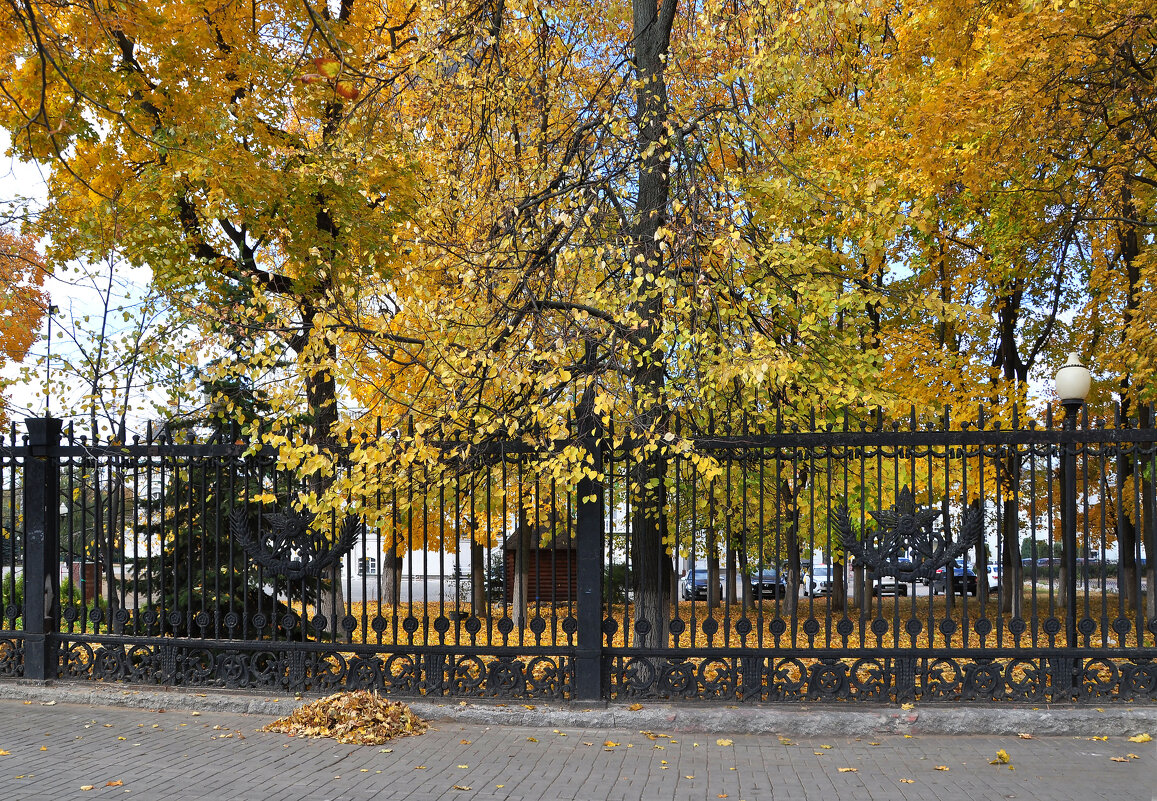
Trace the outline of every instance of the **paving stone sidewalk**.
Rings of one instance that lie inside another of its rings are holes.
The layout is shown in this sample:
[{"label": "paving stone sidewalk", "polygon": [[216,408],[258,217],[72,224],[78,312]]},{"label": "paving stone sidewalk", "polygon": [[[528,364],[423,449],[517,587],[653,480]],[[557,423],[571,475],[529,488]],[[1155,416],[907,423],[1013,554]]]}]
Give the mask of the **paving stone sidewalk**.
[{"label": "paving stone sidewalk", "polygon": [[[1123,735],[1109,736],[923,735],[893,734],[801,737],[754,734],[690,733],[654,729],[492,725],[442,718],[423,736],[396,739],[382,746],[349,746],[325,739],[304,739],[257,731],[274,717],[217,710],[134,708],[44,700],[0,699],[0,768],[0,798],[16,801],[127,798],[184,801],[188,799],[253,799],[326,801],[455,799],[657,801],[881,800],[1088,799],[1154,799],[1157,792],[1157,749],[1155,743],[1133,744]],[[1010,756],[1010,766],[989,764],[1002,749]]]}]

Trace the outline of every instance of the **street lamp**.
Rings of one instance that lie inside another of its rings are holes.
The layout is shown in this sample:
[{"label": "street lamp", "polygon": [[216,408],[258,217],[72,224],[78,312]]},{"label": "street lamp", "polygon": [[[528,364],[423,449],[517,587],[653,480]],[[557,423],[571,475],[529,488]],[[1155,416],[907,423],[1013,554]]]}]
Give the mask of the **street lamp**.
[{"label": "street lamp", "polygon": [[[1062,483],[1061,515],[1062,519],[1063,566],[1066,577],[1066,634],[1068,647],[1077,647],[1076,611],[1077,599],[1076,574],[1076,444],[1071,437],[1065,437],[1068,441],[1062,443],[1061,475]],[[1084,404],[1090,388],[1091,376],[1089,369],[1081,363],[1076,353],[1070,353],[1067,363],[1059,369],[1055,378],[1055,387],[1065,412],[1063,428],[1067,432],[1074,432],[1079,411]]]}]

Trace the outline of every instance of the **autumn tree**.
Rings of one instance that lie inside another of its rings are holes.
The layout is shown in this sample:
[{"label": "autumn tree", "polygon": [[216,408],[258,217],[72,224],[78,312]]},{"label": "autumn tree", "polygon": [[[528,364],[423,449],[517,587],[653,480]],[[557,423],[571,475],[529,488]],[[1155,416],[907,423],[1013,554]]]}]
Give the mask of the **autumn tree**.
[{"label": "autumn tree", "polygon": [[[18,234],[0,227],[0,280],[7,289],[0,301],[0,370],[9,364],[22,361],[38,337],[41,323],[47,308],[47,297],[42,290],[45,273],[45,266],[35,247],[35,241],[31,236]],[[0,396],[0,425],[8,422],[10,411],[7,399]]]}]

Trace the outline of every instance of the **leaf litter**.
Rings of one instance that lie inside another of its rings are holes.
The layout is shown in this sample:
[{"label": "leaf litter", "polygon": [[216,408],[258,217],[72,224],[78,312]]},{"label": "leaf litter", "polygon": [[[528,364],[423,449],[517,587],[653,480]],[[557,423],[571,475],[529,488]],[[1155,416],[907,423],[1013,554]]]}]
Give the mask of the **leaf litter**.
[{"label": "leaf litter", "polygon": [[264,727],[263,731],[284,733],[298,737],[328,737],[344,744],[379,745],[395,737],[425,734],[428,723],[415,715],[406,704],[385,699],[370,691],[362,691],[340,692],[300,707],[287,717],[279,719]]}]

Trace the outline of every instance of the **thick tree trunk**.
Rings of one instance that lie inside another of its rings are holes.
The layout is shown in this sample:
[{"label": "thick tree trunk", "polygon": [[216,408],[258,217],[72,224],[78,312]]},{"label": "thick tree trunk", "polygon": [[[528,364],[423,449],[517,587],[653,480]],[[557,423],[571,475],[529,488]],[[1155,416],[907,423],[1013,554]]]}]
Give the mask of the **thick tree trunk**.
[{"label": "thick tree trunk", "polygon": [[[1118,499],[1117,508],[1118,584],[1125,608],[1135,612],[1139,606],[1136,555],[1137,533],[1135,521],[1129,520],[1124,511],[1122,495],[1127,492],[1128,480],[1134,473],[1134,461],[1121,454],[1117,460],[1117,477]],[[1124,263],[1127,286],[1126,302],[1123,317],[1126,339],[1137,315],[1140,299],[1137,286],[1140,279],[1140,272],[1136,261],[1140,254],[1140,243],[1135,224],[1123,224],[1116,229],[1121,258]],[[1136,208],[1127,180],[1121,189],[1122,218],[1128,220],[1136,219]],[[1130,377],[1126,375],[1120,379],[1121,417],[1127,419],[1130,406],[1129,388]],[[1149,408],[1143,407],[1140,411],[1143,426]],[[1149,600],[1153,600],[1153,584],[1149,584]],[[1153,554],[1147,549],[1151,561]],[[1152,519],[1146,518],[1151,527]]]},{"label": "thick tree trunk", "polygon": [[[632,0],[633,57],[636,80],[636,146],[640,155],[635,211],[631,234],[631,265],[639,278],[630,309],[638,319],[636,351],[632,359],[632,382],[638,407],[632,432],[644,438],[657,434],[665,416],[663,410],[664,356],[661,343],[663,302],[663,257],[655,234],[666,221],[670,187],[669,111],[664,71],[677,0],[664,0],[657,8],[655,0]],[[635,647],[664,647],[668,639],[671,562],[664,543],[664,460],[650,455],[637,459],[632,479],[638,500],[634,520],[635,615],[647,624],[635,628]]]},{"label": "thick tree trunk", "polygon": [[383,588],[382,592],[384,603],[391,604],[396,610],[400,603],[402,576],[402,559],[394,547],[387,547],[383,553]]},{"label": "thick tree trunk", "polygon": [[[633,644],[637,647],[661,648],[667,645],[670,613],[668,604],[671,592],[669,584],[673,571],[672,564],[664,546],[665,520],[661,512],[665,505],[665,493],[663,483],[663,460],[654,457],[643,460],[647,465],[636,471],[636,481],[645,476],[658,478],[657,485],[649,489],[643,485],[633,518],[634,528],[632,551],[636,623]],[[638,621],[646,621],[641,627]]]},{"label": "thick tree trunk", "polygon": [[[798,534],[799,516],[797,493],[803,488],[800,476],[796,474],[794,488],[786,479],[780,482],[779,491],[779,507],[786,512],[787,521],[784,527],[784,534],[787,556],[788,584],[783,606],[783,615],[794,616],[798,609],[802,563],[800,545]],[[806,483],[806,473],[803,473],[804,479],[802,483]]]},{"label": "thick tree trunk", "polygon": [[870,614],[870,609],[866,609],[867,606],[865,586],[865,570],[862,564],[855,564],[852,569],[853,594],[852,603],[854,608],[866,611]]},{"label": "thick tree trunk", "polygon": [[519,509],[519,524],[514,534],[515,540],[514,576],[512,595],[512,617],[516,628],[521,629],[528,623],[528,567],[531,536],[531,528],[528,515],[525,509]]},{"label": "thick tree trunk", "polygon": [[[307,302],[302,308],[302,329],[305,334],[294,342],[294,349],[304,357],[306,400],[311,419],[309,442],[321,453],[335,453],[334,431],[338,421],[335,380],[327,365],[311,364],[311,354],[319,350],[331,365],[337,358],[336,347],[330,343],[319,348],[312,339],[325,334],[315,329],[315,309]],[[317,604],[319,613],[325,617],[334,640],[338,639],[340,621],[345,611],[342,563],[337,563],[327,571],[324,577],[328,586],[322,592]],[[317,498],[323,498],[336,477],[332,470],[319,470],[306,479],[306,484]],[[338,531],[330,531],[331,542],[338,536]],[[337,527],[341,525],[341,519],[335,518]],[[320,517],[314,525],[322,525]],[[348,554],[343,561],[351,558]]]},{"label": "thick tree trunk", "polygon": [[486,579],[485,547],[482,543],[472,539],[470,545],[471,585],[471,600],[472,614],[480,618],[488,616],[489,612]]},{"label": "thick tree trunk", "polygon": [[726,555],[724,593],[727,603],[735,606],[738,602],[738,598],[736,593],[737,577],[737,570],[735,549],[731,546],[729,541]]},{"label": "thick tree trunk", "polygon": [[[1019,495],[1019,488],[1021,465],[1017,454],[1014,450],[1007,457],[1005,465],[1005,475],[1008,483],[1006,498],[1003,502],[1001,529],[1001,549],[1002,555],[1001,572],[1003,589],[1001,610],[1003,614],[1021,615],[1022,595],[1019,584],[1014,583],[1018,577],[1011,563],[1020,552],[1019,531],[1019,512],[1016,499]],[[978,566],[978,582],[987,580],[987,556],[983,542],[977,546],[981,562]]]},{"label": "thick tree trunk", "polygon": [[831,565],[832,573],[831,591],[829,598],[829,609],[833,612],[842,612],[846,610],[847,602],[846,569],[844,563],[833,560]]}]

